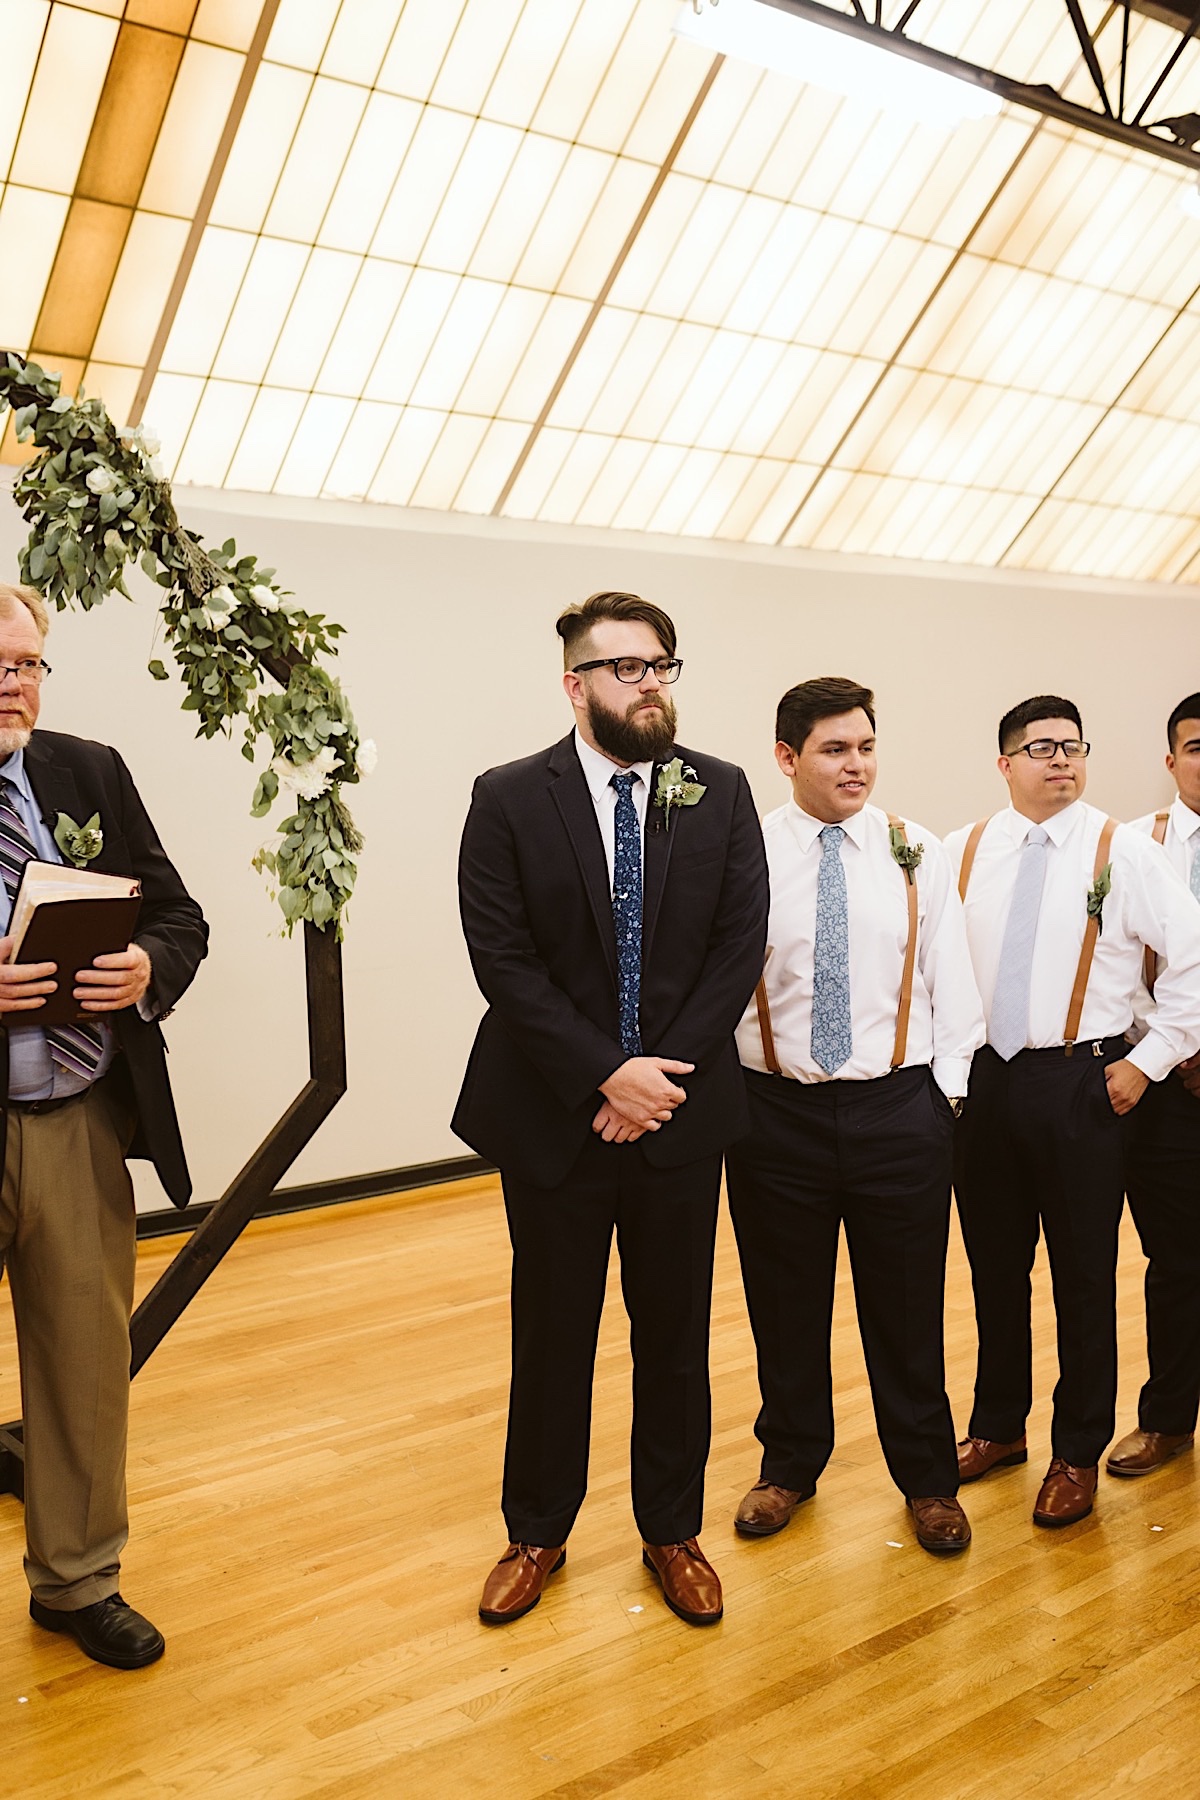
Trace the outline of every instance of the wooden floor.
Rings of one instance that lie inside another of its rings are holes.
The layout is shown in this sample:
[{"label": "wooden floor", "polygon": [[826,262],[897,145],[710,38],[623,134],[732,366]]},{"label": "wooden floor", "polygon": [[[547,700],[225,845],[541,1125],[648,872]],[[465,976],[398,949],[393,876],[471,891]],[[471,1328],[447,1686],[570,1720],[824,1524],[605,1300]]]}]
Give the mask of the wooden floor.
[{"label": "wooden floor", "polygon": [[[1066,1532],[1036,1531],[1028,1516],[1047,1454],[1051,1325],[1040,1279],[1038,1392],[1029,1463],[964,1493],[976,1540],[964,1557],[943,1563],[920,1551],[877,1451],[848,1290],[840,1286],[836,1335],[839,1449],[815,1500],[779,1538],[750,1544],[733,1536],[730,1514],[757,1471],[751,1346],[728,1223],[721,1226],[713,1350],[715,1421],[704,1544],[726,1583],[726,1621],[700,1632],[673,1619],[641,1565],[627,1495],[628,1368],[620,1301],[612,1295],[598,1365],[592,1489],[563,1570],[536,1611],[509,1629],[486,1630],[474,1615],[482,1578],[505,1541],[497,1507],[507,1374],[507,1248],[500,1202],[486,1181],[421,1199],[361,1204],[253,1227],[135,1385],[130,1483],[134,1526],[123,1588],[167,1633],[167,1658],[138,1675],[103,1670],[26,1619],[20,1508],[0,1499],[0,1728],[3,1792],[15,1795],[253,1800],[532,1797],[865,1796],[933,1800],[1072,1794],[1200,1793],[1200,1538],[1191,1458],[1144,1482],[1103,1481],[1095,1516]],[[968,1287],[957,1239],[952,1250],[949,1317],[951,1395],[960,1427],[968,1409],[973,1343]],[[1122,1261],[1122,1430],[1132,1421],[1141,1365],[1139,1258],[1131,1235]],[[0,1293],[0,1418],[18,1411],[7,1289]],[[139,1286],[149,1286],[175,1243],[145,1249]]]}]

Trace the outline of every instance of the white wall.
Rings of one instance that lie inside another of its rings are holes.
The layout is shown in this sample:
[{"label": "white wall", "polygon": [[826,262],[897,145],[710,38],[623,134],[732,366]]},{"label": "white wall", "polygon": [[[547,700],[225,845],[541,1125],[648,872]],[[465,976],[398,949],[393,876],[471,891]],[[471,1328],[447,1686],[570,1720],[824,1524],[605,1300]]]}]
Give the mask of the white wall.
[{"label": "white wall", "polygon": [[[677,691],[682,741],[744,764],[763,810],[785,798],[772,756],[774,705],[786,685],[816,674],[846,674],[877,688],[882,772],[875,798],[943,832],[1002,803],[993,736],[1000,712],[1035,691],[1058,691],[1078,699],[1093,744],[1090,797],[1121,817],[1151,808],[1172,792],[1162,767],[1165,717],[1180,696],[1200,686],[1199,590],[1035,579],[412,513],[184,491],[176,496],[183,521],[212,540],[232,535],[279,569],[283,583],[348,625],[340,668],[362,729],[380,744],[379,772],[351,798],[368,841],[345,941],[350,1091],[287,1180],[334,1178],[462,1154],[447,1125],[480,1005],[459,936],[454,879],[457,838],[476,772],[549,743],[570,727],[552,621],[561,606],[599,587],[633,588],[660,603],[676,618],[686,667]],[[56,673],[44,692],[43,724],[115,743],[127,759],[168,848],[213,925],[212,955],[168,1028],[172,1074],[199,1199],[215,1198],[304,1080],[306,1053],[301,944],[278,937],[278,915],[248,860],[267,832],[247,815],[254,774],[234,743],[195,743],[177,684],[155,684],[144,672],[155,635],[150,586],[138,577],[137,605],[111,599],[96,617],[68,614],[55,622],[47,652]],[[12,580],[24,523],[0,492],[0,578]],[[153,1176],[138,1181],[142,1206],[163,1204]]]}]

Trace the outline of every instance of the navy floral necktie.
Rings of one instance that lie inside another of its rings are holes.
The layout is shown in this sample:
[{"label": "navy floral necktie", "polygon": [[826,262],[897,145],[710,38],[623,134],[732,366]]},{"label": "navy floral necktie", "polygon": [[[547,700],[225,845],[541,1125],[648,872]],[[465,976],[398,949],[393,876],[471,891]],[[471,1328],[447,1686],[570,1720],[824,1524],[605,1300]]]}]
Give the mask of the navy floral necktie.
[{"label": "navy floral necktie", "polygon": [[614,774],[610,782],[616,792],[614,869],[613,874],[613,912],[618,958],[618,983],[621,1043],[627,1057],[642,1055],[639,1018],[642,912],[642,858],[641,833],[631,790],[638,777],[631,771]]}]

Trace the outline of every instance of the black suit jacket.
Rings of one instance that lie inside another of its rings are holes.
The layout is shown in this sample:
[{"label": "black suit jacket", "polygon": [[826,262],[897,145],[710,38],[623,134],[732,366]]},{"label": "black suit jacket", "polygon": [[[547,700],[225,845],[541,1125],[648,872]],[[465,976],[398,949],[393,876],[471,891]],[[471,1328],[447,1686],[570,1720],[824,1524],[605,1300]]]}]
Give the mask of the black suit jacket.
[{"label": "black suit jacket", "polygon": [[[87,866],[100,871],[137,877],[142,885],[142,902],[135,939],[149,954],[153,969],[152,993],[161,1014],[170,1011],[189,985],[206,953],[208,932],[199,906],[190,898],[162,846],[125,765],[116,751],[97,742],[37,729],[25,750],[24,762],[42,817],[52,827],[61,811],[80,824],[98,812],[104,841],[101,853]],[[170,1199],[178,1206],[186,1205],[192,1189],[166,1068],[164,1043],[158,1022],[145,1022],[133,1006],[103,1017],[113,1030],[120,1052],[110,1078],[128,1084],[137,1112],[138,1128],[129,1155],[151,1159]],[[0,1099],[7,1094],[7,1079],[0,1088]]]},{"label": "black suit jacket", "polygon": [[[452,1126],[480,1154],[533,1185],[551,1188],[564,1178],[586,1141],[604,1082],[626,1058],[620,1044],[616,950],[609,876],[596,812],[571,734],[549,750],[487,772],[476,781],[462,842],[459,871],[461,915],[475,976],[489,1005],[474,1042]],[[679,1079],[689,1094],[669,1124],[639,1140],[650,1163],[670,1167],[719,1152],[748,1128],[744,1088],[732,1035],[763,968],[769,886],[762,836],[746,778],[738,767],[676,747],[708,791],[694,807],[672,809],[668,829],[659,808],[649,807],[644,842],[641,1022],[644,1053],[695,1063],[695,1074]]]}]

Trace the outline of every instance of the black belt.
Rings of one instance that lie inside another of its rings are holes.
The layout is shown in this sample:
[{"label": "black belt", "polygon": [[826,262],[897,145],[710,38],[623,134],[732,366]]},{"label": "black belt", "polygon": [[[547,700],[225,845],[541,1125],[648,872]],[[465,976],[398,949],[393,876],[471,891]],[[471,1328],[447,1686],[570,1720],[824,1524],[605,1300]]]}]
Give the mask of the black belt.
[{"label": "black belt", "polygon": [[1132,1047],[1123,1036],[1115,1036],[1096,1040],[1078,1040],[1070,1050],[1066,1044],[1039,1048],[1022,1048],[1012,1060],[1020,1058],[1063,1058],[1071,1054],[1082,1056],[1100,1057],[1117,1051],[1127,1055]]},{"label": "black belt", "polygon": [[50,1113],[83,1098],[92,1091],[93,1083],[73,1094],[56,1098],[37,1099],[30,1101],[23,1101],[10,1098],[7,1102],[7,1109],[23,1115],[37,1115]]}]

